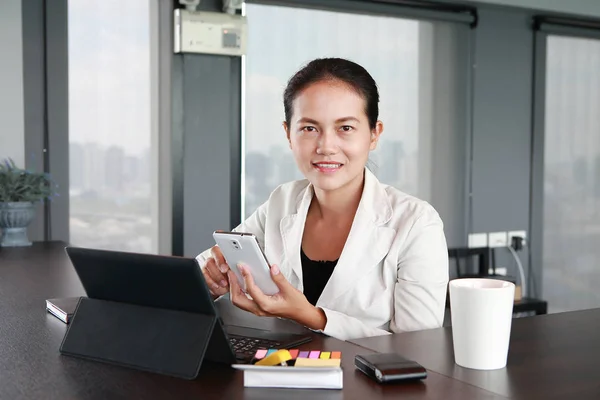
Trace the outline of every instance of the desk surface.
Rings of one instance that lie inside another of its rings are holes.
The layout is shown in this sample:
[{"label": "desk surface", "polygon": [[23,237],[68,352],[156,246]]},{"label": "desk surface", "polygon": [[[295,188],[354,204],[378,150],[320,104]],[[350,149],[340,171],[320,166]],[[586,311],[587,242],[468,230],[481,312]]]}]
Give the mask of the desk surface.
[{"label": "desk surface", "polygon": [[[76,274],[64,252],[64,243],[36,243],[30,248],[0,248],[0,399],[94,399],[133,398],[272,399],[299,399],[307,397],[319,399],[384,399],[391,398],[418,399],[498,399],[503,397],[432,371],[423,383],[381,386],[354,369],[353,361],[355,354],[368,354],[370,350],[345,342],[315,334],[313,342],[301,347],[305,349],[339,350],[343,352],[344,387],[342,391],[243,388],[242,373],[224,365],[205,363],[197,380],[187,381],[59,355],[58,350],[67,326],[45,312],[45,300],[54,297],[80,296],[84,293]],[[276,328],[291,331],[302,329],[295,324],[277,319],[257,318],[234,307],[227,301],[219,301],[218,306],[223,320],[227,323],[263,328]]]},{"label": "desk surface", "polygon": [[420,363],[427,369],[506,397],[524,399],[600,399],[600,309],[582,311],[513,319],[509,354],[506,368],[493,371],[480,371],[463,368],[455,364],[451,328],[445,328],[355,340],[351,342],[378,352],[397,352]]}]

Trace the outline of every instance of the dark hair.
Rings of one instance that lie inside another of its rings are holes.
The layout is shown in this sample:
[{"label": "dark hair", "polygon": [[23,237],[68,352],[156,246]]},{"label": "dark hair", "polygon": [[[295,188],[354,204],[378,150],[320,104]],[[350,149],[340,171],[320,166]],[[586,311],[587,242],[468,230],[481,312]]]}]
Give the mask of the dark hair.
[{"label": "dark hair", "polygon": [[348,60],[340,58],[325,58],[321,59],[316,59],[310,62],[292,76],[289,81],[283,95],[284,105],[285,119],[289,127],[293,109],[293,103],[300,92],[312,84],[318,82],[325,80],[338,80],[346,84],[351,87],[362,96],[365,101],[365,112],[368,118],[370,128],[374,129],[377,123],[379,108],[378,110],[379,95],[376,83],[370,74],[360,65]]}]

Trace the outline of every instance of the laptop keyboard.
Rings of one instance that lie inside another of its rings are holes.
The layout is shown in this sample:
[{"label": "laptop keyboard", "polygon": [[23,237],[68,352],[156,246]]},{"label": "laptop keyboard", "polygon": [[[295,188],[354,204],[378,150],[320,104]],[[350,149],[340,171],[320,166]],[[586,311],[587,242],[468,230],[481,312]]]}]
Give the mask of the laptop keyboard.
[{"label": "laptop keyboard", "polygon": [[243,359],[247,360],[252,359],[258,349],[265,349],[278,348],[281,344],[280,342],[273,340],[263,339],[248,337],[237,336],[233,335],[229,335],[229,340],[236,355],[238,359]]}]

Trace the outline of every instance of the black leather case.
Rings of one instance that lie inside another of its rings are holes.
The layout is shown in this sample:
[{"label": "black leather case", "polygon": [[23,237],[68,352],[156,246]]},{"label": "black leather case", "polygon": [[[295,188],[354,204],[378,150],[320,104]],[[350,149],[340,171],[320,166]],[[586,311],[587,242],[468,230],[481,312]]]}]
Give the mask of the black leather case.
[{"label": "black leather case", "polygon": [[427,373],[426,369],[416,362],[405,358],[395,353],[376,353],[367,355],[359,355],[355,356],[355,366],[361,371],[373,379],[381,383],[417,380],[427,378]]},{"label": "black leather case", "polygon": [[79,302],[73,318],[66,333],[60,348],[62,354],[187,379],[193,379],[197,376],[216,322],[216,316],[129,304],[82,297]]}]

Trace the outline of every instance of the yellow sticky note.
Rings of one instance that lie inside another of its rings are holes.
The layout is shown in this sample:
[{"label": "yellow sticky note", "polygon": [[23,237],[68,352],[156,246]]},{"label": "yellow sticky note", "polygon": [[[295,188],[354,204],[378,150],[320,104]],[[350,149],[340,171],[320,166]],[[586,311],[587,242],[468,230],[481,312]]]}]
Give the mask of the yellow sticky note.
[{"label": "yellow sticky note", "polygon": [[331,353],[329,352],[321,352],[320,357],[322,359],[330,359],[330,357]]},{"label": "yellow sticky note", "polygon": [[340,367],[341,363],[341,359],[318,359],[302,358],[298,358],[295,363],[295,367]]},{"label": "yellow sticky note", "polygon": [[255,363],[255,365],[262,366],[271,366],[280,365],[283,363],[292,359],[291,353],[287,350],[278,350]]}]

